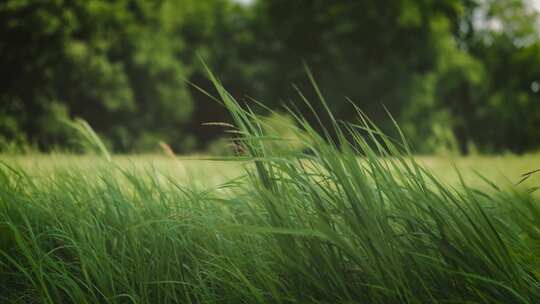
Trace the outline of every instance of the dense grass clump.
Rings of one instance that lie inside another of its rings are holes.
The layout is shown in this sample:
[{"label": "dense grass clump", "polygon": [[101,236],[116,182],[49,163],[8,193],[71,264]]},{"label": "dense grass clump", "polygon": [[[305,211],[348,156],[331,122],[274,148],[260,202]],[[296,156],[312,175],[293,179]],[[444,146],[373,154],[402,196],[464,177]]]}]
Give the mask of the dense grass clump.
[{"label": "dense grass clump", "polygon": [[238,140],[247,154],[230,160],[250,161],[245,176],[210,190],[182,184],[157,172],[130,171],[104,160],[97,165],[95,172],[55,171],[46,177],[36,178],[3,162],[0,172],[0,301],[11,303],[452,303],[540,303],[540,202],[528,191],[500,190],[494,183],[492,191],[482,192],[463,183],[455,188],[444,184],[414,160],[404,139],[398,142],[386,136],[359,111],[359,124],[345,124],[332,119],[331,132],[317,132],[301,116],[296,115],[295,141],[301,139],[304,151],[287,150],[288,140],[267,135],[264,121],[248,109],[242,109],[214,78],[221,99],[236,121]]}]

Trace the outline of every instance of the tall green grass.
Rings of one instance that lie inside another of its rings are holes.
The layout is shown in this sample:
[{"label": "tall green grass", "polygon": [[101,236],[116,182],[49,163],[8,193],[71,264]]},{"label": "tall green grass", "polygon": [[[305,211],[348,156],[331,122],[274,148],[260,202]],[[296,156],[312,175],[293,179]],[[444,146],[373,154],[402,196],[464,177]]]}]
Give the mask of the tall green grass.
[{"label": "tall green grass", "polygon": [[[306,150],[283,149],[293,143],[266,133],[266,122],[248,108],[241,107],[210,73],[222,101],[235,120],[237,140],[243,145],[247,155],[226,159],[249,161],[245,176],[211,189],[182,184],[155,171],[131,171],[107,161],[97,164],[95,172],[53,171],[49,176],[37,178],[4,162],[0,167],[0,301],[11,303],[540,303],[540,202],[527,191],[503,190],[486,180],[493,189],[486,193],[463,184],[453,187],[442,183],[430,172],[416,162],[404,138],[396,140],[385,135],[358,110],[359,123],[341,123],[328,111],[322,114],[314,110],[313,115],[327,115],[331,121],[325,132],[317,132],[300,114],[290,111],[298,126],[290,128]],[[319,91],[322,106],[326,103]]]}]

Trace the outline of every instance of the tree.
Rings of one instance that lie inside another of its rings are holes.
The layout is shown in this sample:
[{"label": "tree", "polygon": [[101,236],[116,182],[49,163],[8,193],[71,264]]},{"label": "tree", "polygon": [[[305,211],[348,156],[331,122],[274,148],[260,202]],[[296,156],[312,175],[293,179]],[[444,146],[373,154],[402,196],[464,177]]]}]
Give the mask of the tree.
[{"label": "tree", "polygon": [[431,152],[447,144],[465,153],[472,142],[485,151],[511,150],[518,152],[536,148],[540,139],[537,126],[540,122],[540,54],[537,13],[531,12],[525,0],[399,0],[393,1],[259,0],[245,7],[232,0],[102,0],[72,1],[4,0],[0,5],[0,64],[4,69],[0,81],[0,148],[36,143],[42,149],[68,144],[70,136],[61,120],[79,116],[87,120],[115,151],[138,151],[155,148],[159,139],[168,143],[177,151],[185,152],[204,147],[208,142],[222,135],[219,129],[201,125],[205,122],[228,120],[226,110],[188,82],[213,93],[201,63],[201,57],[233,95],[248,103],[253,97],[272,109],[296,99],[295,105],[309,117],[309,111],[300,103],[294,84],[315,106],[317,97],[308,80],[303,63],[311,69],[331,109],[339,119],[356,120],[351,100],[388,132],[394,128],[383,106],[388,108],[420,152]]},{"label": "tree", "polygon": [[173,143],[180,149],[187,141],[180,129],[192,112],[192,102],[184,80],[188,77],[187,68],[183,66],[178,55],[184,47],[181,37],[173,34],[167,1],[122,0],[118,1],[93,0],[87,1],[21,1],[9,0],[0,3],[0,33],[3,38],[0,44],[0,63],[5,69],[0,82],[0,99],[2,103],[2,115],[15,119],[17,125],[0,126],[0,133],[5,137],[13,137],[11,129],[23,130],[27,140],[38,144],[42,148],[66,143],[65,129],[50,126],[57,125],[58,115],[84,117],[100,133],[106,137],[115,150],[122,151],[146,148],[150,145],[156,145],[158,139]]},{"label": "tree", "polygon": [[485,1],[482,13],[475,27],[471,29],[472,33],[468,42],[470,53],[482,63],[486,70],[486,78],[482,93],[476,101],[475,107],[476,117],[469,122],[476,130],[474,140],[483,146],[496,151],[506,149],[517,152],[522,152],[537,148],[540,141],[540,85],[540,42],[538,28],[538,13],[530,8],[527,2],[516,0],[506,1]]},{"label": "tree", "polygon": [[[341,118],[347,120],[355,120],[355,112],[345,97],[349,98],[384,127],[390,130],[391,122],[383,106],[384,105],[398,118],[411,138],[424,140],[431,131],[432,125],[443,116],[452,116],[451,105],[438,106],[438,100],[443,102],[469,94],[481,79],[482,66],[457,44],[456,37],[459,33],[460,23],[468,7],[474,7],[473,1],[446,0],[442,1],[325,1],[321,0],[303,1],[274,0],[270,1],[258,1],[255,6],[254,31],[258,41],[257,55],[267,72],[255,76],[254,81],[266,84],[260,94],[262,100],[270,100],[272,105],[282,102],[282,97],[289,98],[296,94],[290,84],[294,83],[312,100],[316,99],[309,84],[301,63],[306,62],[313,72],[333,111]],[[449,128],[459,130],[460,126],[457,119],[448,119]],[[440,115],[447,111],[450,115]],[[418,124],[419,116],[423,121]]]}]

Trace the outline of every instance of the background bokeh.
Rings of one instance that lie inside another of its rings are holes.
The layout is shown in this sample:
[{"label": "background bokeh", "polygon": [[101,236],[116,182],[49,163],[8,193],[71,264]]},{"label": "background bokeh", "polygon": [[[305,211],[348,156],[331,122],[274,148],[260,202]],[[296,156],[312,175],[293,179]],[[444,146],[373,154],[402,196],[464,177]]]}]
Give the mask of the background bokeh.
[{"label": "background bokeh", "polygon": [[[436,153],[442,149],[460,153],[534,152],[540,145],[540,46],[538,1],[518,0],[332,0],[243,0],[93,0],[79,1],[57,0],[2,0],[0,6],[0,151],[7,152],[66,150],[76,149],[73,132],[66,121],[78,117],[86,119],[114,153],[145,152],[159,149],[159,142],[167,143],[178,153],[218,150],[223,144],[224,129],[202,123],[230,120],[224,108],[189,83],[213,93],[201,62],[205,62],[234,96],[266,115],[264,110],[255,106],[254,99],[277,111],[283,104],[296,107],[312,120],[296,90],[301,91],[317,108],[316,95],[306,75],[304,64],[310,68],[328,103],[339,119],[353,121],[357,118],[351,102],[357,105],[385,130],[392,132],[392,123],[384,107],[394,116],[419,153]],[[274,114],[274,119],[289,120],[285,115]]]}]

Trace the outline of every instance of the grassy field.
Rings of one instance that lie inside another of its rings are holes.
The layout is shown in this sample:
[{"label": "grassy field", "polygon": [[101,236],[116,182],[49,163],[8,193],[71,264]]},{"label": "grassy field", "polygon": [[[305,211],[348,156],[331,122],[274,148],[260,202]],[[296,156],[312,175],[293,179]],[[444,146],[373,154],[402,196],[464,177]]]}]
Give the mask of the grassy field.
[{"label": "grassy field", "polygon": [[[327,154],[292,164],[268,158],[261,169],[249,161],[227,162],[179,160],[157,155],[114,157],[111,163],[95,156],[39,155],[22,157],[1,155],[0,186],[0,300],[10,303],[396,303],[456,302],[485,303],[536,303],[540,298],[539,215],[540,206],[534,196],[521,192],[531,186],[514,187],[509,181],[504,191],[492,189],[481,192],[462,187],[449,160],[441,157],[418,157],[418,166],[393,158],[392,162],[401,169],[382,170],[390,163],[379,158],[362,159],[330,150]],[[455,163],[469,182],[485,187],[486,183],[470,172],[474,169],[491,179],[516,181],[539,157],[523,156],[457,158]],[[399,173],[414,169],[426,167],[458,190],[429,181],[429,173],[410,176]],[[310,162],[317,164],[306,171],[305,166]],[[264,172],[274,177],[270,184]]]},{"label": "grassy field", "polygon": [[[535,176],[516,186],[522,174],[538,166],[539,155],[458,158],[453,161],[462,174],[461,179],[447,158],[412,157],[407,145],[388,138],[366,119],[360,130],[351,125],[340,126],[334,122],[337,139],[331,140],[317,133],[300,117],[296,117],[299,127],[294,130],[305,148],[302,152],[285,148],[290,139],[270,137],[264,131],[264,121],[244,110],[216,83],[218,91],[238,126],[245,155],[225,162],[207,161],[156,156],[109,156],[100,143],[95,143],[102,156],[37,155],[28,157],[1,156],[0,173],[0,302],[11,303],[531,303],[540,303],[540,200],[533,192],[538,180]],[[475,176],[474,169],[485,177]]]},{"label": "grassy field", "polygon": [[[416,156],[415,158],[418,162],[444,182],[454,186],[459,183],[458,171],[469,186],[485,189],[489,188],[483,179],[478,177],[478,173],[502,187],[512,187],[522,179],[522,175],[540,167],[540,154],[534,154],[516,155],[502,155],[448,156]],[[182,183],[194,183],[203,187],[216,186],[229,180],[242,175],[251,162],[233,161],[207,160],[212,156],[199,155],[172,157],[160,154],[148,154],[146,155],[113,155],[113,164],[125,170],[135,171],[142,175],[146,172],[153,171],[162,175],[170,177]],[[97,173],[97,168],[111,166],[98,156],[86,155],[57,154],[13,155],[0,155],[0,160],[22,170],[34,176],[46,176],[55,171],[75,170],[78,172]],[[540,185],[540,174],[530,176],[520,187],[532,187]]]}]

